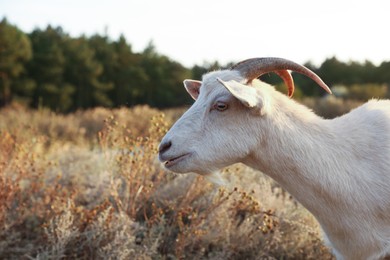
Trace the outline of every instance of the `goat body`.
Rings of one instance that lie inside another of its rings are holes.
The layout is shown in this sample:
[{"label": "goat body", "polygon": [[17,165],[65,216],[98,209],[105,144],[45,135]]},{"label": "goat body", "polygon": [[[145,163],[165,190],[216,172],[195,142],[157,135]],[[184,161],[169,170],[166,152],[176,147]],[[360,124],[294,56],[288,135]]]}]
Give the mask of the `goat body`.
[{"label": "goat body", "polygon": [[314,115],[311,111],[278,93],[273,93],[274,106],[273,116],[266,118],[268,127],[262,121],[262,128],[267,131],[265,139],[259,149],[245,159],[244,163],[267,174],[277,181],[314,215],[319,222],[334,252],[338,259],[377,259],[390,253],[390,101],[381,101],[373,100],[343,116],[332,120],[325,120]]},{"label": "goat body", "polygon": [[196,100],[194,104],[175,124],[160,143],[160,160],[164,162],[166,167],[176,172],[196,172],[202,174],[210,174],[221,168],[234,163],[241,162],[270,176],[290,193],[317,218],[325,234],[325,239],[338,259],[378,259],[390,254],[390,101],[372,100],[343,116],[330,120],[324,119],[314,114],[311,110],[282,94],[266,83],[254,80],[246,85],[242,75],[233,71],[228,70],[212,72],[205,75],[202,82],[186,82],[195,86],[187,89]]}]

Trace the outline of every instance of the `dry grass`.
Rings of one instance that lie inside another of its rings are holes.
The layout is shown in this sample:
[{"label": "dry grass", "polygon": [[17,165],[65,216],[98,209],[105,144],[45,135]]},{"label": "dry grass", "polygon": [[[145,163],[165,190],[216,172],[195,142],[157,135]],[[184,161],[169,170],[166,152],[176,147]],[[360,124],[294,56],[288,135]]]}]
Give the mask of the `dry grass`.
[{"label": "dry grass", "polygon": [[[232,188],[215,187],[201,177],[192,174],[176,175],[164,171],[156,159],[157,142],[165,132],[172,119],[163,116],[160,111],[144,107],[113,110],[99,109],[67,115],[57,115],[48,111],[27,111],[20,107],[0,110],[0,259],[261,259],[333,259],[322,243],[318,227],[312,216],[301,207],[284,191],[268,178],[241,165],[235,165],[224,170],[224,177],[232,183]],[[177,112],[169,111],[168,115],[177,116]]]}]

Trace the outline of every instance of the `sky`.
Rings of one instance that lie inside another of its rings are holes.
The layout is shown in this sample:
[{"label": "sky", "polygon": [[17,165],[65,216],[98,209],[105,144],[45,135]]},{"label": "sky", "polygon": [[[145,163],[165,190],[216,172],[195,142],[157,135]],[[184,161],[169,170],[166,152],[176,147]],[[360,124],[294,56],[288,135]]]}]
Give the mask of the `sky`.
[{"label": "sky", "polygon": [[221,63],[234,62],[254,57],[276,56],[286,58],[300,63],[311,62],[315,65],[321,64],[325,59],[335,56],[340,60],[346,62],[351,60],[361,62],[368,60],[378,65],[383,61],[390,61],[390,1],[386,0],[328,0],[324,1],[306,0],[199,0],[193,1],[179,0],[27,0],[0,0],[0,19],[6,17],[9,23],[14,24],[23,31],[28,33],[36,28],[45,29],[49,24],[55,27],[60,26],[74,38],[81,35],[106,34],[115,41],[122,33],[135,51],[140,52],[152,41],[158,52],[188,67],[216,61]]}]

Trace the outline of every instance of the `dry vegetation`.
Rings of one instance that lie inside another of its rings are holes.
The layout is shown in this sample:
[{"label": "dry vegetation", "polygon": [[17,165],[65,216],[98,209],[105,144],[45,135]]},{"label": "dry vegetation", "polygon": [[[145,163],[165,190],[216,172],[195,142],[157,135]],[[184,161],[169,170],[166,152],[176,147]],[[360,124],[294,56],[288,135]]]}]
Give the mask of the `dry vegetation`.
[{"label": "dry vegetation", "polygon": [[299,205],[285,192],[268,178],[241,165],[235,165],[224,170],[224,176],[231,183],[231,187],[216,187],[200,177],[191,174],[177,175],[164,171],[156,159],[157,143],[178,112],[166,110],[166,117],[159,111],[144,106],[131,109],[120,109],[114,110],[98,109],[67,115],[58,115],[48,111],[30,111],[17,107],[10,107],[0,111],[0,259],[261,259],[333,259],[322,243],[317,224],[311,215]]}]

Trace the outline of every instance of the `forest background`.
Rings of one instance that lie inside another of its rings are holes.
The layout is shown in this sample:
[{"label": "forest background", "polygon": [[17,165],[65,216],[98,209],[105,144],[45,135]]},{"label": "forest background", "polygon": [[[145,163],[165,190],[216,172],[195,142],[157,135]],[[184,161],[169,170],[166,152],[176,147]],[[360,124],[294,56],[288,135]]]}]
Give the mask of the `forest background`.
[{"label": "forest background", "polygon": [[[131,107],[138,104],[146,104],[160,109],[188,105],[192,102],[183,90],[182,81],[187,78],[201,79],[201,75],[208,71],[228,67],[236,61],[226,64],[220,64],[216,61],[193,66],[189,68],[157,51],[152,41],[140,52],[134,52],[131,45],[122,34],[117,40],[105,35],[99,35],[72,37],[60,27],[48,26],[44,29],[37,28],[31,32],[24,32],[4,18],[0,23],[0,107],[15,102],[33,108],[48,108],[56,112],[65,113],[101,106],[112,108],[123,107]],[[390,61],[384,61],[378,66],[369,61],[361,62],[351,61],[343,62],[334,57],[329,57],[318,66],[312,65],[309,60],[305,65],[317,73],[329,85],[335,89],[335,95],[350,99],[366,100],[372,97],[384,98],[389,96],[388,89],[390,82]],[[314,83],[300,75],[294,76],[297,87],[296,98],[308,97],[318,97],[325,94]],[[278,86],[284,86],[279,79],[272,75],[265,75],[262,79]]]}]

